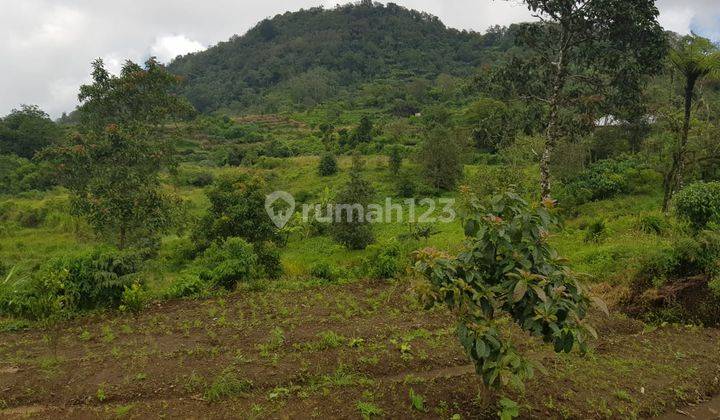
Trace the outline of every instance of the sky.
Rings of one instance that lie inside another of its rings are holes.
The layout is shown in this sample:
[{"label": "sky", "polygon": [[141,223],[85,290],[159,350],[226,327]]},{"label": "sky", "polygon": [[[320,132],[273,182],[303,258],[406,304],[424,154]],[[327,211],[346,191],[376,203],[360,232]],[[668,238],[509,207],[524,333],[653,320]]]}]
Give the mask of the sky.
[{"label": "sky", "polygon": [[[20,0],[0,0],[0,111],[0,117],[23,104],[38,105],[53,117],[57,117],[64,111],[72,111],[76,105],[79,85],[89,81],[90,63],[96,58],[102,58],[111,71],[116,72],[125,60],[143,61],[151,55],[166,63],[176,56],[204,49],[237,34],[241,35],[261,20],[283,12],[318,6],[333,7],[338,1],[320,0]],[[530,20],[531,16],[520,0],[393,0],[398,4],[437,15],[448,27],[483,32],[490,26]],[[660,23],[667,29],[682,33],[694,31],[720,42],[720,0],[656,0],[661,13]]]}]

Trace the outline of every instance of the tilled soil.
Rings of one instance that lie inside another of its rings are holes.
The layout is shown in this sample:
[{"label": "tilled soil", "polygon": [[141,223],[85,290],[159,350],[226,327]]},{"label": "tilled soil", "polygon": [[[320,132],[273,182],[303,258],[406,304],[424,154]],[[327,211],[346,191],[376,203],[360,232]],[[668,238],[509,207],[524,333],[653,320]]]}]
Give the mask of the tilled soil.
[{"label": "tilled soil", "polygon": [[[600,336],[589,354],[554,355],[549,348],[508,328],[521,349],[544,367],[527,385],[525,392],[492,393],[484,389],[455,338],[452,318],[441,309],[425,311],[417,306],[410,284],[363,281],[344,285],[331,285],[299,291],[243,291],[217,299],[157,303],[137,316],[116,314],[100,314],[73,321],[57,329],[0,334],[0,418],[357,418],[375,413],[387,418],[487,418],[496,416],[496,401],[504,395],[520,403],[523,418],[621,418],[659,415],[701,400],[720,390],[720,330],[675,326],[654,329],[616,313],[609,318],[592,315]],[[420,396],[421,406],[411,404],[410,392]]]}]

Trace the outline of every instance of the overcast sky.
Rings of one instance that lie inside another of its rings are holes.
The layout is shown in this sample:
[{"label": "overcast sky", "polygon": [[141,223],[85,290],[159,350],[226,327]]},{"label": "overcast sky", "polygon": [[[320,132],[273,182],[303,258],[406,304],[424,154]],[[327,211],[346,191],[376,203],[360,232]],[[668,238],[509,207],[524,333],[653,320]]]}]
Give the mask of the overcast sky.
[{"label": "overcast sky", "polygon": [[[0,75],[0,117],[21,104],[38,104],[54,117],[74,109],[79,85],[88,81],[90,62],[97,57],[102,57],[113,72],[128,58],[141,62],[152,54],[165,62],[178,55],[206,48],[235,34],[242,34],[262,19],[285,11],[318,6],[333,7],[338,1],[323,0],[76,0],[0,0]],[[495,24],[503,25],[531,19],[529,14],[519,1],[487,0],[395,0],[395,3],[439,16],[448,27],[482,31]],[[677,32],[687,33],[692,30],[720,41],[720,0],[658,0],[663,27]]]}]

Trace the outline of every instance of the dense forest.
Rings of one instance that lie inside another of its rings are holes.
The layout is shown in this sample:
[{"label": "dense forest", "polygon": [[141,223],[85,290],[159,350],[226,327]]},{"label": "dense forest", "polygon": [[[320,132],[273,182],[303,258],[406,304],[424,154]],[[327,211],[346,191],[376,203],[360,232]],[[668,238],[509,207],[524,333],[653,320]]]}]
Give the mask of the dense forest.
[{"label": "dense forest", "polygon": [[89,65],[90,81],[79,88],[77,109],[55,121],[38,106],[22,105],[0,119],[0,391],[0,417],[30,416],[230,418],[234,417],[409,418],[642,418],[670,413],[692,403],[695,418],[709,417],[719,402],[705,402],[718,392],[720,322],[720,47],[704,36],[667,33],[658,22],[659,12],[653,0],[526,0],[522,3],[542,19],[476,33],[447,28],[437,17],[395,5],[364,0],[354,4],[289,12],[261,21],[247,33],[164,65],[152,57],[142,64],[129,61],[114,75],[100,58]]},{"label": "dense forest", "polygon": [[498,28],[484,35],[447,28],[437,17],[392,4],[382,5],[366,1],[356,5],[347,5],[328,10],[319,8],[286,13],[262,22],[242,36],[236,36],[205,51],[178,58],[171,63],[168,70],[185,78],[186,82],[183,92],[200,112],[219,110],[272,112],[291,106],[310,106],[341,95],[354,95],[363,84],[370,82],[396,81],[407,82],[419,79],[434,80],[440,75],[467,77],[481,66],[493,62],[494,53],[511,47],[513,41],[505,29]]}]

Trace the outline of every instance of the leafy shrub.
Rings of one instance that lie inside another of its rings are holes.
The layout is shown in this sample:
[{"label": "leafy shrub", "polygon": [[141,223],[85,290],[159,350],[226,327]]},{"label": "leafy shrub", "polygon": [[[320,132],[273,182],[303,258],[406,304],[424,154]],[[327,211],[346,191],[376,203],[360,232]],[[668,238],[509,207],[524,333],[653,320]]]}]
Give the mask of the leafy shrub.
[{"label": "leafy shrub", "polygon": [[326,262],[321,262],[313,265],[310,271],[311,276],[318,279],[325,280],[331,282],[335,281],[340,277],[337,269],[332,265]]},{"label": "leafy shrub", "polygon": [[681,238],[675,241],[672,246],[653,251],[641,261],[635,284],[636,290],[643,290],[653,286],[661,286],[670,280],[691,277],[703,274],[712,276],[720,274],[720,233],[705,231],[694,237]]},{"label": "leafy shrub", "polygon": [[225,240],[222,244],[214,243],[207,249],[199,259],[202,269],[200,273],[201,279],[216,287],[220,287],[230,290],[234,289],[238,282],[245,282],[257,278],[258,268],[258,258],[253,250],[253,246],[241,238],[232,237]]},{"label": "leafy shrub", "polygon": [[182,185],[187,185],[201,188],[210,185],[214,182],[214,175],[210,172],[204,170],[183,168],[178,175],[178,179]]},{"label": "leafy shrub", "polygon": [[201,280],[199,276],[186,274],[181,276],[171,283],[171,284],[165,293],[165,296],[170,299],[176,299],[188,297],[200,297],[208,294],[208,285],[206,281]]},{"label": "leafy shrub", "polygon": [[670,230],[671,226],[667,219],[663,215],[657,214],[647,214],[639,217],[635,226],[638,231],[648,234],[655,235],[663,235]]},{"label": "leafy shrub", "polygon": [[392,242],[384,244],[374,245],[371,256],[365,262],[366,271],[368,276],[373,279],[388,279],[395,278],[400,272],[403,266],[401,247],[397,242]]},{"label": "leafy shrub", "polygon": [[615,160],[610,159],[598,161],[592,164],[589,167],[574,178],[565,183],[562,199],[573,205],[577,205],[592,201],[607,199],[617,195],[627,193],[630,188],[630,180],[637,172],[637,163],[631,160]]},{"label": "leafy shrub", "polygon": [[335,175],[338,171],[338,166],[336,158],[333,154],[328,152],[328,153],[323,154],[319,163],[318,170],[319,175],[325,177]]},{"label": "leafy shrub", "polygon": [[596,220],[587,226],[584,242],[588,243],[592,242],[597,243],[602,242],[608,234],[607,228],[606,224],[604,220]]},{"label": "leafy shrub", "polygon": [[415,197],[417,188],[415,179],[409,171],[403,171],[397,179],[396,184],[397,192],[399,197],[406,198],[411,198]]},{"label": "leafy shrub", "polygon": [[57,314],[97,308],[117,308],[122,302],[124,292],[135,284],[140,284],[135,276],[142,262],[141,253],[132,250],[120,251],[109,248],[101,248],[87,253],[53,259],[41,267],[39,271],[29,278],[13,281],[6,279],[0,291],[0,312],[33,319],[43,319]]},{"label": "leafy shrub", "polygon": [[122,295],[121,304],[119,308],[121,311],[126,312],[139,313],[146,305],[149,299],[148,292],[138,283],[134,283],[131,287],[125,287]]},{"label": "leafy shrub", "polygon": [[46,216],[44,209],[38,208],[31,208],[22,211],[18,213],[17,220],[20,225],[25,228],[36,228],[43,224]]},{"label": "leafy shrub", "polygon": [[[336,241],[351,250],[362,250],[375,241],[372,225],[367,220],[362,213],[351,209],[336,212],[340,214],[340,220],[335,220],[332,226],[332,235]],[[343,189],[339,192],[335,199],[337,206],[353,207],[358,206],[366,209],[371,202],[374,195],[374,190],[370,182],[365,179],[362,173],[362,162],[358,154],[353,157],[353,165],[350,171],[350,178]]]},{"label": "leafy shrub", "polygon": [[257,255],[258,277],[262,278],[275,279],[279,278],[283,273],[280,257],[280,250],[273,242],[261,242],[254,244],[253,248],[256,255]]},{"label": "leafy shrub", "polygon": [[418,251],[416,269],[430,282],[420,296],[428,307],[442,302],[452,310],[458,321],[458,338],[487,386],[496,387],[509,384],[518,387],[533,374],[532,366],[515,348],[507,337],[501,336],[500,321],[508,316],[524,330],[554,344],[555,352],[570,352],[576,343],[584,350],[587,335],[597,335],[584,321],[591,300],[573,274],[558,260],[557,253],[547,242],[548,232],[556,223],[545,206],[532,207],[513,192],[493,197],[486,208],[474,200],[467,200],[473,204],[464,218],[466,238],[465,250],[455,257],[433,249]]},{"label": "leafy shrub", "polygon": [[195,259],[200,251],[198,249],[198,245],[188,238],[180,238],[169,241],[165,247],[165,257],[169,263],[175,267],[179,267]]},{"label": "leafy shrub", "polygon": [[695,230],[700,230],[706,227],[711,223],[716,223],[720,222],[720,182],[714,182],[706,183],[700,182],[688,186],[682,190],[676,195],[675,202],[676,212],[679,218],[690,223]]}]

